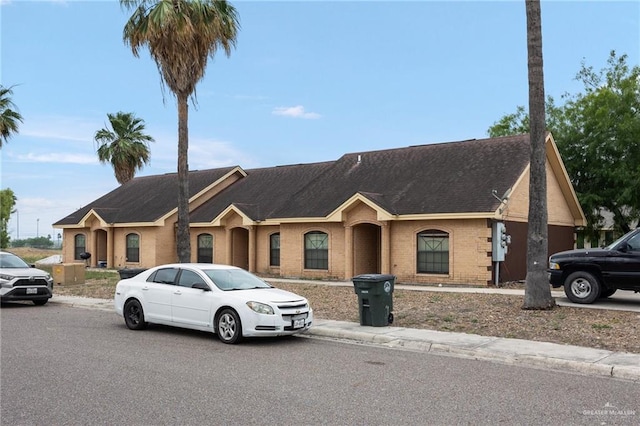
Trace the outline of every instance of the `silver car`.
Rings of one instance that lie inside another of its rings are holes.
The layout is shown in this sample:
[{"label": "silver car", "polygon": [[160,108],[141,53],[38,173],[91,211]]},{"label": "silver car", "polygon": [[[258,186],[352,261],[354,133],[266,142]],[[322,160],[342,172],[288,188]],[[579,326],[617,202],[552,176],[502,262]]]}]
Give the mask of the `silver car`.
[{"label": "silver car", "polygon": [[19,257],[9,252],[0,251],[0,298],[3,303],[9,301],[31,301],[36,305],[44,305],[52,297],[53,285],[53,280],[50,274],[44,271],[31,266]]}]

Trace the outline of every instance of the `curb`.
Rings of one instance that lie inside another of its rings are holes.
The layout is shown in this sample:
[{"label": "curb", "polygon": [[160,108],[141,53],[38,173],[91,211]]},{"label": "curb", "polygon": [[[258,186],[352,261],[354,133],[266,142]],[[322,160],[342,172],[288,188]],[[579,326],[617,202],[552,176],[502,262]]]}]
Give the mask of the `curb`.
[{"label": "curb", "polygon": [[[307,336],[347,340],[382,346],[397,349],[441,355],[445,355],[501,363],[507,365],[541,368],[564,372],[571,372],[593,376],[608,377],[640,382],[640,365],[620,365],[606,362],[607,358],[624,357],[625,355],[636,356],[635,354],[628,354],[617,352],[609,352],[609,355],[595,362],[573,360],[537,355],[510,353],[503,353],[483,348],[464,348],[449,344],[426,340],[403,339],[391,335],[379,334],[335,328],[321,325],[315,325],[303,334]],[[517,341],[517,339],[487,338],[493,341]]]}]

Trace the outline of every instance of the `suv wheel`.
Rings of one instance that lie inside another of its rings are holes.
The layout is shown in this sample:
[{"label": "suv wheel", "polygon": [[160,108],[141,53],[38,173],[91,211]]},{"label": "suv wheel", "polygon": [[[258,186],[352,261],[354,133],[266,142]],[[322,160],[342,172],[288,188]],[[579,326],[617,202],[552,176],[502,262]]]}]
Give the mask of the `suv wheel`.
[{"label": "suv wheel", "polygon": [[569,300],[575,303],[586,304],[593,303],[600,295],[601,287],[597,278],[591,273],[583,271],[578,271],[569,275],[565,281],[564,288],[565,293]]},{"label": "suv wheel", "polygon": [[601,291],[599,298],[607,298],[611,296],[615,293],[617,289],[604,289],[604,287]]}]

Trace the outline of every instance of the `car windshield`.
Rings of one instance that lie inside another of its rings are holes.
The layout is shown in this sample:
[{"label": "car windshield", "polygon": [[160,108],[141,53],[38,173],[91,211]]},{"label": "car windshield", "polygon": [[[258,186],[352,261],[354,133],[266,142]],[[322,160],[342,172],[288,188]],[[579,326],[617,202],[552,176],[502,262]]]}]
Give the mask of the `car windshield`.
[{"label": "car windshield", "polygon": [[638,231],[634,230],[622,236],[615,241],[609,245],[604,248],[607,250],[613,250],[620,242],[626,238],[631,234],[636,232]]},{"label": "car windshield", "polygon": [[240,269],[209,269],[211,270],[203,270],[219,289],[226,291],[235,290],[240,290],[260,288],[270,288],[270,285],[247,271]]},{"label": "car windshield", "polygon": [[9,253],[0,253],[0,268],[28,268],[30,267],[27,263],[17,256]]}]

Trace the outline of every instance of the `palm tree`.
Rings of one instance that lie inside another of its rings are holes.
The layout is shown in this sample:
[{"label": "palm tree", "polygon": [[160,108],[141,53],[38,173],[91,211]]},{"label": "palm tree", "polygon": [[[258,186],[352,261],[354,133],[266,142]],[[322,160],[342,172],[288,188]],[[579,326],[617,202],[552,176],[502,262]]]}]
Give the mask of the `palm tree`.
[{"label": "palm tree", "polygon": [[1,85],[0,86],[0,148],[2,148],[3,143],[7,143],[12,134],[17,133],[19,125],[18,122],[23,122],[23,118],[19,113],[14,110],[16,108],[11,99],[13,92],[12,90],[13,86],[7,88]]},{"label": "palm tree", "polygon": [[204,76],[208,59],[213,58],[218,49],[222,47],[228,57],[236,43],[239,21],[235,8],[226,1],[220,0],[120,0],[121,6],[126,9],[134,11],[125,26],[123,34],[124,42],[131,47],[133,55],[138,57],[141,48],[147,47],[158,68],[163,81],[176,97],[178,109],[178,208],[177,253],[180,262],[189,262],[191,255],[189,235],[188,199],[189,195],[188,170],[188,98],[195,93],[195,86]]},{"label": "palm tree", "polygon": [[550,309],[556,304],[551,295],[547,273],[548,229],[546,166],[546,149],[545,106],[543,64],[541,20],[541,9],[540,0],[526,0],[528,67],[530,130],[530,142],[531,146],[530,163],[529,203],[527,249],[527,269],[523,309]]},{"label": "palm tree", "polygon": [[133,179],[136,172],[149,163],[150,157],[149,142],[155,141],[152,137],[144,133],[145,125],[143,120],[135,117],[133,113],[119,112],[115,114],[107,114],[111,127],[98,130],[93,138],[98,145],[97,154],[101,163],[111,163],[114,169],[116,179],[121,185]]}]

